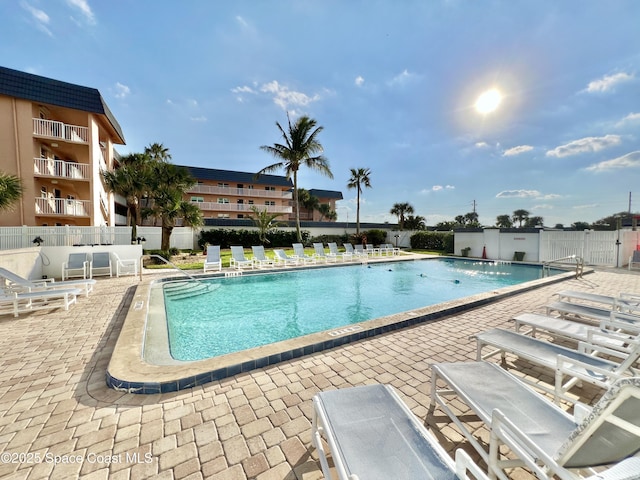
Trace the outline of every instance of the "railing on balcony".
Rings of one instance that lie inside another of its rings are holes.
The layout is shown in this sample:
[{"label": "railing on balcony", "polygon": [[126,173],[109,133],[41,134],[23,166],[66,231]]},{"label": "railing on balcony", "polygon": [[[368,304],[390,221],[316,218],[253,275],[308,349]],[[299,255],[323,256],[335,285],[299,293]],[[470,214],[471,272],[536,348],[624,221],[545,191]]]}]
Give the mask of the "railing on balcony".
[{"label": "railing on balcony", "polygon": [[292,207],[281,205],[270,206],[272,205],[257,205],[228,203],[206,202],[191,202],[204,211],[213,211],[236,212],[243,212],[252,213],[252,207],[255,207],[262,212],[265,208],[268,213],[292,213]]},{"label": "railing on balcony", "polygon": [[197,185],[188,190],[188,193],[210,194],[228,196],[236,196],[251,197],[268,198],[293,199],[292,192],[280,190],[275,190],[253,189],[241,188],[221,187],[209,185]]},{"label": "railing on balcony", "polygon": [[89,130],[87,127],[72,125],[67,125],[62,122],[42,119],[38,118],[33,118],[33,134],[39,136],[48,137],[75,143],[88,143],[89,135]]},{"label": "railing on balcony", "polygon": [[90,216],[91,201],[87,200],[53,198],[37,197],[35,200],[36,215],[49,215],[72,216]]},{"label": "railing on balcony", "polygon": [[42,176],[48,176],[60,178],[87,180],[90,178],[89,165],[61,160],[38,158],[34,158],[34,174]]}]

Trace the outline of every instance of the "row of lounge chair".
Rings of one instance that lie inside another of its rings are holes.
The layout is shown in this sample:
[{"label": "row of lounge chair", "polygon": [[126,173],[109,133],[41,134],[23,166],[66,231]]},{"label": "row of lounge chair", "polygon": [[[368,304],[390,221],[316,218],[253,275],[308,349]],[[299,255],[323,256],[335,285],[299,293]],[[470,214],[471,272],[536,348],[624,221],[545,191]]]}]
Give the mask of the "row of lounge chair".
[{"label": "row of lounge chair", "polygon": [[[242,246],[231,246],[230,267],[235,269],[252,268],[266,268],[278,266],[290,266],[314,264],[321,262],[336,262],[341,259],[343,262],[367,258],[371,256],[398,255],[400,250],[387,243],[375,249],[369,244],[366,249],[361,245],[354,247],[349,243],[344,243],[345,251],[339,251],[337,243],[328,243],[329,252],[327,253],[322,243],[313,243],[314,251],[313,255],[306,254],[302,243],[292,243],[294,253],[291,257],[282,249],[273,249],[274,258],[267,257],[263,246],[252,246],[252,257],[248,259]],[[204,264],[204,272],[211,271],[221,271],[222,265],[219,245],[207,246],[207,254]]]},{"label": "row of lounge chair", "polygon": [[57,282],[50,280],[29,280],[16,274],[10,270],[0,267],[0,315],[11,314],[16,318],[21,313],[27,313],[37,310],[47,310],[61,308],[67,309],[77,301],[77,297],[81,295],[88,296],[97,280],[89,279],[63,281]]},{"label": "row of lounge chair", "polygon": [[[640,475],[640,375],[635,368],[640,355],[640,297],[628,293],[616,297],[572,291],[561,291],[548,312],[561,314],[554,317],[536,313],[524,313],[514,317],[515,330],[493,329],[473,336],[477,342],[477,361],[432,364],[430,416],[438,406],[457,427],[486,465],[482,470],[461,450],[456,451],[455,465],[434,436],[410,411],[389,385],[371,385],[317,393],[313,399],[312,443],[317,448],[324,477],[331,478],[325,442],[333,458],[334,467],[340,480],[389,478],[403,479],[426,478],[466,479],[468,471],[476,479],[497,478],[508,480],[510,471],[517,467],[524,468],[540,479],[639,480]],[[529,382],[525,375],[506,370],[505,353],[513,355],[554,372],[554,385],[546,385],[538,379]],[[607,390],[592,407],[581,403],[569,393],[581,380]],[[461,406],[465,404],[489,431],[489,438],[479,433],[474,419],[469,425],[468,416]],[[542,332],[565,341],[563,345],[535,336]],[[561,400],[570,402],[573,408],[572,416],[560,407]],[[485,360],[498,353],[502,356],[503,366]],[[485,347],[491,347],[491,353],[482,354]]]}]

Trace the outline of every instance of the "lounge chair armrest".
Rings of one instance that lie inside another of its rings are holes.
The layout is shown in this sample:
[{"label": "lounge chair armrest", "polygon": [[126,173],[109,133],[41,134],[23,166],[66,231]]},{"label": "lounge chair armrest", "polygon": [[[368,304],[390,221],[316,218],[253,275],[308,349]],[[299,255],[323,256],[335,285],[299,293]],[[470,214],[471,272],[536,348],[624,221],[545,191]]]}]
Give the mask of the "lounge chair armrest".
[{"label": "lounge chair armrest", "polygon": [[476,480],[488,480],[487,476],[463,449],[457,449],[455,452],[455,464],[456,476],[460,479],[468,479],[467,472],[471,473]]},{"label": "lounge chair armrest", "polygon": [[494,474],[501,478],[507,478],[500,466],[499,457],[499,447],[501,443],[506,444],[526,466],[534,472],[538,478],[550,478],[549,469],[551,469],[554,473],[558,473],[556,467],[563,468],[558,466],[554,459],[545,452],[509,419],[498,408],[492,412],[489,452],[489,474]]},{"label": "lounge chair armrest", "polygon": [[581,402],[576,402],[574,405],[574,414],[573,412],[574,420],[575,424],[581,424],[586,417],[591,413],[592,409],[590,406],[585,404]]},{"label": "lounge chair armrest", "polygon": [[[608,333],[594,330],[587,331],[588,340],[579,342],[578,349],[580,352],[588,354],[604,354],[613,356],[624,360],[634,348],[638,348],[637,341],[633,341],[629,336],[612,332]],[[611,339],[620,342],[619,346],[612,343]]]},{"label": "lounge chair armrest", "polygon": [[[598,374],[605,379],[599,381],[606,387],[606,379],[617,378],[621,375],[613,371],[609,370],[584,362],[561,355],[557,355],[557,362],[556,371],[566,375],[589,381],[592,384],[596,378],[594,374]],[[579,367],[583,369],[587,372],[591,372],[591,374],[581,372],[575,367]]]}]

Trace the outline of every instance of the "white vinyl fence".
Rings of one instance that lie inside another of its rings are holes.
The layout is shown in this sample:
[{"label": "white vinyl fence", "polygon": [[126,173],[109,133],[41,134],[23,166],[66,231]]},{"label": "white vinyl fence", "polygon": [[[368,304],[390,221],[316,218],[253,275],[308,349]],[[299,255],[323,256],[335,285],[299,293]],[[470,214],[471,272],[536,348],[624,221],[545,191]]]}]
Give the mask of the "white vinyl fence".
[{"label": "white vinyl fence", "polygon": [[38,245],[38,240],[41,245],[48,246],[100,245],[131,245],[131,227],[116,227],[99,226],[92,227],[62,226],[38,227],[22,226],[20,227],[0,227],[0,250],[8,250],[32,247]]}]

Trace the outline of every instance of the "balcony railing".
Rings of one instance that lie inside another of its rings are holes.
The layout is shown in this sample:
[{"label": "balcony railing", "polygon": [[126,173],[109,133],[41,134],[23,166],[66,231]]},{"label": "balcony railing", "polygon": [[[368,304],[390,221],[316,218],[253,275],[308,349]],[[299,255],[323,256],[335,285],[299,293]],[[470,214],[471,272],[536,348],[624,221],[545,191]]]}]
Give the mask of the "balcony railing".
[{"label": "balcony railing", "polygon": [[64,199],[58,198],[51,198],[37,197],[35,200],[36,215],[49,215],[72,216],[90,216],[89,214],[91,206],[91,202],[87,200]]},{"label": "balcony railing", "polygon": [[188,193],[211,194],[215,195],[230,196],[255,197],[264,198],[293,199],[292,192],[280,190],[249,189],[245,188],[241,188],[221,187],[209,185],[197,185],[188,190]]},{"label": "balcony railing", "polygon": [[82,164],[60,160],[38,158],[34,158],[34,174],[41,176],[47,176],[61,178],[86,180],[90,179],[89,164]]},{"label": "balcony railing", "polygon": [[292,212],[292,207],[288,206],[280,205],[271,206],[265,205],[236,204],[228,203],[206,202],[191,202],[198,206],[201,210],[206,211],[231,212],[252,213],[252,207],[255,207],[262,212],[265,208],[268,213],[281,213],[283,214]]},{"label": "balcony railing", "polygon": [[88,143],[89,135],[89,130],[87,127],[72,125],[67,125],[62,122],[42,119],[38,118],[33,118],[33,134],[39,136],[53,138],[75,143]]}]

